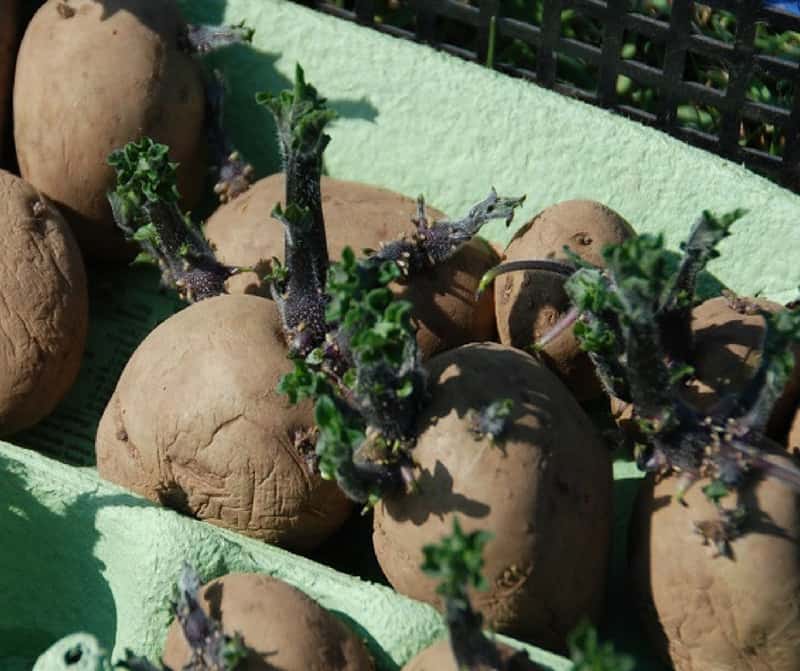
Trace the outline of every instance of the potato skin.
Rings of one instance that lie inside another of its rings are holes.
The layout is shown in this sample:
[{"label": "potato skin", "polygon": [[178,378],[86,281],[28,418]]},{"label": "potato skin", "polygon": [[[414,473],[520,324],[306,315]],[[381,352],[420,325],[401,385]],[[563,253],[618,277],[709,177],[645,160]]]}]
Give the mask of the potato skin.
[{"label": "potato skin", "polygon": [[13,79],[13,75],[19,26],[19,5],[18,0],[4,0],[3,7],[3,13],[0,17],[0,160],[4,159],[5,143],[8,126],[8,115],[10,107]]},{"label": "potato skin", "polygon": [[[85,271],[80,252],[67,224],[54,206],[23,180],[5,171],[0,171],[0,352],[0,437],[31,426],[51,412],[73,384],[78,373],[85,345],[88,322],[88,298]],[[43,209],[34,215],[34,207]]]},{"label": "potato skin", "polygon": [[[701,491],[705,481],[694,484],[685,497],[688,508],[671,501],[678,478],[670,477],[656,484],[650,475],[642,487],[632,518],[630,566],[635,599],[650,640],[659,654],[672,661],[675,671],[796,671],[800,664],[800,496],[774,479],[763,480],[743,490],[744,499],[760,516],[751,531],[732,543],[735,560],[711,556],[710,546],[703,546],[701,537],[693,534],[692,521],[716,519],[716,512]],[[723,500],[725,507],[735,505],[735,501]]]},{"label": "potato skin", "polygon": [[[459,671],[448,639],[443,639],[425,649],[417,655],[404,666],[402,671]],[[540,671],[541,667],[528,660],[526,660],[507,667],[506,671]],[[501,654],[502,661],[507,662],[509,658],[515,654],[516,650],[500,642],[497,646]]]},{"label": "potato skin", "polygon": [[[707,409],[723,395],[742,389],[755,372],[760,362],[760,350],[765,329],[763,318],[759,315],[742,315],[732,308],[725,297],[717,297],[701,303],[692,311],[692,329],[694,336],[693,361],[698,381],[691,384],[687,390],[687,398],[700,408]],[[782,396],[775,404],[767,429],[769,435],[780,441],[785,437],[800,395],[800,368],[797,364]],[[761,308],[770,312],[777,312],[785,308],[779,304],[765,299],[751,299]]]},{"label": "potato skin", "polygon": [[[414,304],[413,318],[418,330],[418,341],[424,358],[471,341],[494,340],[496,335],[492,292],[486,292],[475,302],[475,294],[481,276],[500,260],[493,249],[481,240],[474,240],[464,246],[446,263],[430,271],[416,276],[409,287],[394,286],[398,294]],[[322,176],[321,186],[328,247],[332,261],[340,260],[343,247],[350,246],[359,255],[364,248],[375,249],[382,243],[414,230],[410,219],[416,212],[415,200],[388,190],[355,182],[340,180]],[[205,232],[222,262],[246,266],[274,256],[284,259],[283,227],[269,216],[276,203],[285,204],[285,175],[280,173],[259,180],[248,191],[220,207],[208,221]],[[255,273],[243,273],[230,279],[227,286],[231,293],[265,294],[267,289],[261,285]],[[427,207],[430,220],[444,218],[443,213]]]},{"label": "potato skin", "polygon": [[[286,583],[262,574],[248,573],[233,573],[211,581],[199,590],[198,601],[203,610],[222,622],[223,632],[232,637],[238,631],[250,651],[245,663],[237,667],[237,671],[268,671],[274,669],[285,671],[374,671],[373,663],[362,641],[338,619],[302,592]],[[172,669],[181,669],[190,661],[191,653],[177,621],[173,621],[167,633],[163,661]]]},{"label": "potato skin", "polygon": [[200,197],[205,178],[204,92],[199,68],[189,55],[179,50],[177,40],[184,23],[174,0],[48,0],[34,16],[23,38],[17,64],[14,94],[15,138],[20,174],[57,203],[68,218],[86,258],[103,262],[131,257],[132,246],[125,244],[122,233],[116,229],[105,194],[114,186],[114,170],[106,163],[109,153],[145,135],[170,146],[172,159],[180,163],[177,182],[188,208]]},{"label": "potato skin", "polygon": [[[569,200],[550,206],[538,214],[519,231],[506,249],[505,261],[540,259],[564,260],[563,246],[567,245],[586,260],[598,266],[605,266],[601,252],[606,245],[619,243],[635,235],[634,230],[619,214],[599,202],[585,200]],[[564,289],[565,278],[547,271],[524,271],[501,276],[495,283],[495,309],[500,343],[523,349],[529,347],[548,331],[570,308],[569,299]],[[580,349],[573,332],[570,328],[546,346],[540,354],[548,366],[557,373],[580,401],[601,397],[603,391],[590,360]]]},{"label": "potato skin", "polygon": [[164,321],[140,345],[125,368],[100,422],[96,443],[99,476],[206,521],[278,545],[301,551],[314,549],[344,522],[352,507],[333,482],[320,479],[294,445],[294,437],[314,426],[311,404],[290,406],[286,397],[275,390],[281,376],[290,370],[275,304],[261,297],[224,295],[196,303]]},{"label": "potato skin", "polygon": [[[374,512],[374,543],[376,555],[386,577],[398,592],[441,607],[435,580],[419,573],[423,545],[437,542],[452,529],[453,517],[457,516],[466,533],[482,528],[495,534],[486,547],[484,573],[490,586],[486,592],[470,592],[473,607],[483,614],[487,627],[555,649],[564,649],[567,634],[584,615],[595,619],[602,608],[612,521],[612,480],[610,455],[590,421],[560,380],[545,366],[524,352],[496,344],[471,344],[434,357],[429,364],[432,399],[419,422],[418,443],[411,454],[420,469],[418,492],[381,500]],[[502,443],[494,446],[487,437],[479,439],[468,428],[468,410],[483,407],[502,397],[514,400],[513,420]]]}]

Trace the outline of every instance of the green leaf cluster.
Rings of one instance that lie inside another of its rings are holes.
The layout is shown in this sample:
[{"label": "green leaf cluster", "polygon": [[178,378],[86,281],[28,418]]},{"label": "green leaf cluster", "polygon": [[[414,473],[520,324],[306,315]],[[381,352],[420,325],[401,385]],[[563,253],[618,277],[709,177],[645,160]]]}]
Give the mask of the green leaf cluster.
[{"label": "green leaf cluster", "polygon": [[296,67],[294,89],[283,91],[277,95],[266,92],[256,93],[256,101],[270,110],[276,118],[284,153],[289,147],[302,154],[320,154],[331,138],[321,132],[329,122],[336,118],[336,113],[325,106],[326,99],[320,96],[315,88],[306,82],[302,67],[298,63]]},{"label": "green leaf cluster", "polygon": [[615,652],[613,645],[608,642],[602,643],[595,628],[588,621],[583,621],[568,637],[568,646],[573,664],[572,671],[633,671],[635,664],[633,659],[629,656]]},{"label": "green leaf cluster", "polygon": [[121,149],[113,151],[107,161],[115,170],[117,175],[115,193],[134,207],[140,207],[147,203],[177,203],[179,198],[177,187],[177,163],[169,161],[169,147],[155,142],[148,138],[128,143]]},{"label": "green leaf cluster", "polygon": [[482,550],[493,535],[484,531],[476,531],[468,534],[464,533],[457,518],[453,517],[453,533],[443,538],[439,544],[427,545],[423,547],[424,561],[421,568],[425,574],[441,580],[436,591],[447,599],[466,600],[466,588],[486,589],[488,585],[482,573],[484,563]]}]

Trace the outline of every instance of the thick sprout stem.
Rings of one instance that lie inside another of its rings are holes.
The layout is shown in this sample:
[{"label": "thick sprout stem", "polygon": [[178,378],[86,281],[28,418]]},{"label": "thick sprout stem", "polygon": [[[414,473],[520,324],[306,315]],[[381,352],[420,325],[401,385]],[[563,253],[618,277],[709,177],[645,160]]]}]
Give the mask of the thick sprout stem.
[{"label": "thick sprout stem", "polygon": [[329,122],[335,118],[335,113],[326,107],[324,98],[320,97],[314,87],[306,83],[302,68],[298,65],[296,69],[294,88],[277,96],[266,93],[257,94],[257,101],[269,109],[275,118],[286,181],[286,210],[276,206],[273,215],[285,228],[285,280],[276,299],[279,303],[291,351],[302,357],[321,344],[324,334],[325,285],[329,264],[321,195],[322,155],[330,139],[324,132]]},{"label": "thick sprout stem", "polygon": [[371,255],[377,262],[390,261],[396,262],[405,276],[409,276],[444,262],[454,254],[462,244],[473,238],[488,221],[502,219],[508,225],[513,219],[515,210],[524,203],[525,197],[514,198],[500,197],[493,188],[489,195],[471,208],[464,218],[454,221],[438,221],[430,222],[426,214],[424,201],[421,196],[418,200],[418,211],[414,221],[416,230],[413,234],[383,245]]},{"label": "thick sprout stem", "polygon": [[194,302],[225,292],[225,281],[240,269],[219,263],[210,246],[197,226],[179,210],[175,170],[177,165],[168,160],[168,148],[145,138],[112,153],[108,161],[117,173],[116,187],[108,196],[116,224],[130,240],[136,241],[143,251],[135,261],[156,264],[161,269],[163,285],[176,289],[183,300]]}]

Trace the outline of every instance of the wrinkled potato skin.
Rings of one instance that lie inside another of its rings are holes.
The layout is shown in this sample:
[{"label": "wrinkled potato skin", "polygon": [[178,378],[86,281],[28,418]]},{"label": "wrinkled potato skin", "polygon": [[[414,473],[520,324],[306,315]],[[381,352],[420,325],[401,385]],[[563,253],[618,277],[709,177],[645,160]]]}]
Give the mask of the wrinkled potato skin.
[{"label": "wrinkled potato skin", "polygon": [[161,323],[139,346],[124,370],[99,425],[96,444],[99,476],[213,524],[301,552],[316,547],[342,524],[352,507],[334,483],[312,474],[303,457],[294,447],[293,435],[314,425],[311,404],[290,406],[286,397],[275,390],[281,376],[290,370],[275,304],[260,297],[223,295],[196,303]]},{"label": "wrinkled potato skin", "polygon": [[[586,200],[572,200],[559,203],[543,210],[518,232],[507,248],[505,261],[541,259],[566,260],[563,250],[564,244],[596,266],[605,266],[601,252],[606,245],[619,243],[636,234],[631,226],[617,213],[598,202]],[[505,274],[495,281],[495,309],[500,342],[522,349],[529,347],[550,330],[570,308],[569,299],[564,289],[565,278],[547,271],[525,271]],[[589,358],[581,351],[573,330],[569,329],[549,343],[541,352],[543,360],[557,373],[580,401],[601,397],[603,391]]]},{"label": "wrinkled potato skin", "polygon": [[[662,657],[671,659],[675,671],[797,671],[800,662],[800,497],[781,483],[772,479],[763,480],[744,490],[745,502],[765,516],[762,521],[756,521],[752,531],[731,543],[735,561],[722,557],[712,558],[711,550],[693,530],[693,522],[716,519],[716,512],[701,491],[706,482],[696,483],[685,496],[688,508],[671,501],[678,478],[670,477],[655,485],[651,476],[643,484],[632,519],[631,575],[638,608],[652,643]],[[723,500],[725,507],[734,506],[735,500]]]},{"label": "wrinkled potato skin", "polygon": [[[408,288],[395,287],[400,296],[414,303],[413,319],[418,329],[418,342],[425,359],[436,353],[473,341],[494,340],[496,335],[492,292],[485,292],[475,303],[475,295],[481,275],[499,261],[492,247],[479,240],[472,240],[447,262],[429,272],[416,275]],[[359,255],[363,249],[377,249],[379,244],[413,231],[411,219],[416,213],[415,200],[385,189],[322,176],[321,187],[328,247],[332,262],[340,260],[343,249],[348,245]],[[276,203],[285,204],[285,177],[280,173],[261,179],[242,195],[220,207],[208,221],[205,232],[221,261],[234,265],[251,266],[263,259],[284,258],[284,228],[269,215]],[[243,273],[230,279],[227,286],[231,293],[265,294],[267,288],[261,285],[255,273]],[[445,218],[441,212],[427,207],[429,220]]]},{"label": "wrinkled potato skin", "polygon": [[[735,311],[724,297],[718,297],[704,302],[692,311],[692,329],[694,336],[693,357],[697,381],[688,386],[686,397],[694,404],[704,410],[709,409],[722,395],[742,389],[755,372],[760,362],[760,350],[765,328],[763,318],[759,315],[742,315]],[[796,367],[783,395],[775,405],[766,432],[781,441],[785,436],[800,394],[800,368]],[[757,305],[766,311],[777,312],[784,308],[779,304],[765,299],[756,299]]]},{"label": "wrinkled potato skin", "polygon": [[[0,435],[4,436],[31,426],[51,412],[73,384],[78,373],[85,344],[88,324],[88,298],[85,272],[80,252],[66,223],[57,210],[32,187],[16,176],[0,171],[0,324]],[[34,216],[34,205],[40,201],[45,210],[38,216]]]},{"label": "wrinkled potato skin", "polygon": [[15,60],[19,25],[19,5],[18,0],[4,0],[2,12],[0,16],[0,161],[4,158],[4,145],[6,137],[8,118],[10,107],[13,79],[13,72]]},{"label": "wrinkled potato skin", "polygon": [[[106,162],[110,152],[146,135],[170,147],[172,160],[179,162],[178,186],[188,208],[201,196],[205,180],[204,94],[199,66],[176,46],[183,21],[174,0],[49,0],[35,15],[24,36],[19,53],[14,94],[15,139],[21,175],[55,201],[67,217],[88,260],[110,261],[131,257],[131,250],[114,224],[106,194],[114,186],[115,172]],[[59,5],[70,8],[59,11]]]},{"label": "wrinkled potato skin", "polygon": [[[433,358],[429,364],[432,398],[419,421],[418,443],[411,454],[420,469],[418,491],[382,500],[374,509],[374,544],[377,558],[392,587],[406,595],[441,607],[435,580],[419,573],[423,545],[434,543],[451,531],[455,514],[466,532],[482,529],[494,533],[483,554],[489,590],[469,593],[474,608],[482,613],[488,627],[554,649],[564,649],[566,635],[583,616],[598,617],[603,603],[612,519],[612,478],[609,451],[598,437],[593,425],[563,384],[547,367],[520,351],[492,343],[466,345]],[[515,406],[504,438],[498,446],[487,437],[477,438],[468,428],[467,410],[482,407],[499,398],[512,398]]]},{"label": "wrinkled potato skin", "polygon": [[[443,639],[423,650],[404,666],[402,671],[458,671],[449,640]],[[520,662],[515,661],[513,666],[508,665],[504,671],[540,671],[541,667],[535,664],[528,659]],[[507,662],[517,651],[504,644],[497,644],[503,662]]]},{"label": "wrinkled potato skin", "polygon": [[[373,671],[374,666],[362,641],[340,621],[301,591],[281,581],[262,574],[235,573],[213,580],[199,590],[198,601],[202,609],[221,623],[225,634],[232,636],[239,632],[250,654],[244,663],[236,667],[239,671]],[[191,654],[178,622],[174,620],[168,631],[163,656],[164,663],[173,669],[182,669],[190,660]]]}]

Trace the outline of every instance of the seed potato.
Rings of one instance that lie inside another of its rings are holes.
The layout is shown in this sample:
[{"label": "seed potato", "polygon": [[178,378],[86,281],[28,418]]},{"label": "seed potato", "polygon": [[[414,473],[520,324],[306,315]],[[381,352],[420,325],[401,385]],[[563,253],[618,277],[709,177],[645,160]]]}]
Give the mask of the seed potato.
[{"label": "seed potato", "polygon": [[127,364],[101,420],[96,438],[97,466],[100,476],[193,516],[267,542],[302,551],[316,547],[345,521],[352,507],[333,481],[323,481],[311,466],[313,443],[303,443],[314,423],[310,403],[290,407],[287,398],[276,390],[280,377],[291,369],[274,303],[257,296],[223,295],[193,304],[162,323],[142,343]]},{"label": "seed potato", "polygon": [[[521,351],[493,343],[466,345],[434,357],[429,364],[432,399],[420,418],[417,444],[411,454],[419,469],[418,487],[415,492],[382,500],[374,510],[374,542],[376,557],[393,588],[413,598],[441,606],[434,579],[419,574],[419,562],[425,545],[435,543],[451,529],[455,515],[466,533],[482,529],[494,534],[484,551],[484,573],[490,588],[469,594],[473,607],[482,614],[488,627],[552,648],[565,648],[566,637],[583,616],[598,618],[603,602],[612,518],[612,480],[610,455],[590,421],[560,380],[545,366]],[[503,397],[515,402],[504,437],[495,445],[489,436],[477,437],[470,428],[470,409],[481,409]]]},{"label": "seed potato", "polygon": [[[413,318],[418,330],[418,341],[424,358],[471,341],[491,340],[495,338],[493,298],[488,291],[476,303],[475,296],[480,277],[498,262],[498,257],[492,248],[481,240],[474,240],[463,246],[448,262],[428,272],[416,275],[408,285],[394,285],[398,295],[414,304]],[[343,248],[349,246],[359,255],[364,248],[376,249],[380,244],[412,230],[411,217],[417,212],[414,200],[385,189],[322,176],[321,187],[328,246],[332,261],[340,261]],[[258,181],[248,191],[220,207],[206,224],[205,233],[223,263],[250,266],[273,256],[282,259],[284,255],[283,227],[269,216],[273,207],[285,198],[285,179],[283,174],[276,174]],[[230,279],[227,286],[232,293],[267,293],[255,273],[243,273]],[[432,219],[445,217],[441,212],[428,207],[428,216]]]},{"label": "seed potato", "polygon": [[54,206],[23,180],[5,171],[0,171],[0,322],[0,436],[5,436],[33,425],[52,411],[72,385],[78,373],[85,344],[88,319],[88,298],[84,265],[77,245],[66,223]]},{"label": "seed potato", "polygon": [[[241,635],[249,654],[244,663],[236,667],[238,671],[266,671],[276,669],[283,671],[373,671],[374,665],[362,641],[339,620],[302,592],[286,583],[262,574],[233,573],[211,581],[198,591],[198,602],[203,610],[221,623],[223,632],[230,636]],[[177,622],[173,622],[168,631],[163,656],[163,662],[173,669],[181,669],[190,661],[191,652]]]},{"label": "seed potato", "polygon": [[[665,660],[670,660],[676,671],[752,671],[759,668],[774,671],[796,671],[800,665],[800,496],[775,479],[764,479],[741,491],[742,500],[751,510],[746,534],[732,542],[733,559],[712,556],[712,545],[704,545],[702,538],[694,533],[693,522],[718,519],[718,512],[701,491],[706,482],[696,483],[685,496],[687,508],[672,500],[677,488],[678,477],[669,477],[656,484],[651,476],[646,479],[634,510],[631,529],[631,573],[636,603],[652,645]],[[725,507],[732,507],[737,501],[722,500]]]},{"label": "seed potato", "polygon": [[[603,267],[602,250],[606,245],[619,243],[635,234],[632,228],[619,214],[598,202],[586,200],[569,200],[546,208],[520,230],[506,249],[506,261],[541,259],[567,260],[562,248],[566,245],[590,263]],[[564,287],[565,277],[552,272],[531,270],[504,274],[495,283],[495,309],[500,342],[525,350],[546,334],[571,307]],[[541,352],[542,358],[581,401],[598,398],[603,392],[588,356],[581,351],[571,328],[547,344]]]},{"label": "seed potato", "polygon": [[87,259],[109,262],[133,256],[120,231],[116,229],[105,194],[114,186],[114,170],[106,163],[110,152],[145,135],[170,146],[172,160],[179,162],[178,186],[188,208],[200,198],[205,178],[204,92],[198,64],[178,47],[178,39],[185,26],[175,0],[49,0],[37,11],[24,35],[17,63],[14,96],[15,139],[21,175],[57,203],[65,214]]}]

